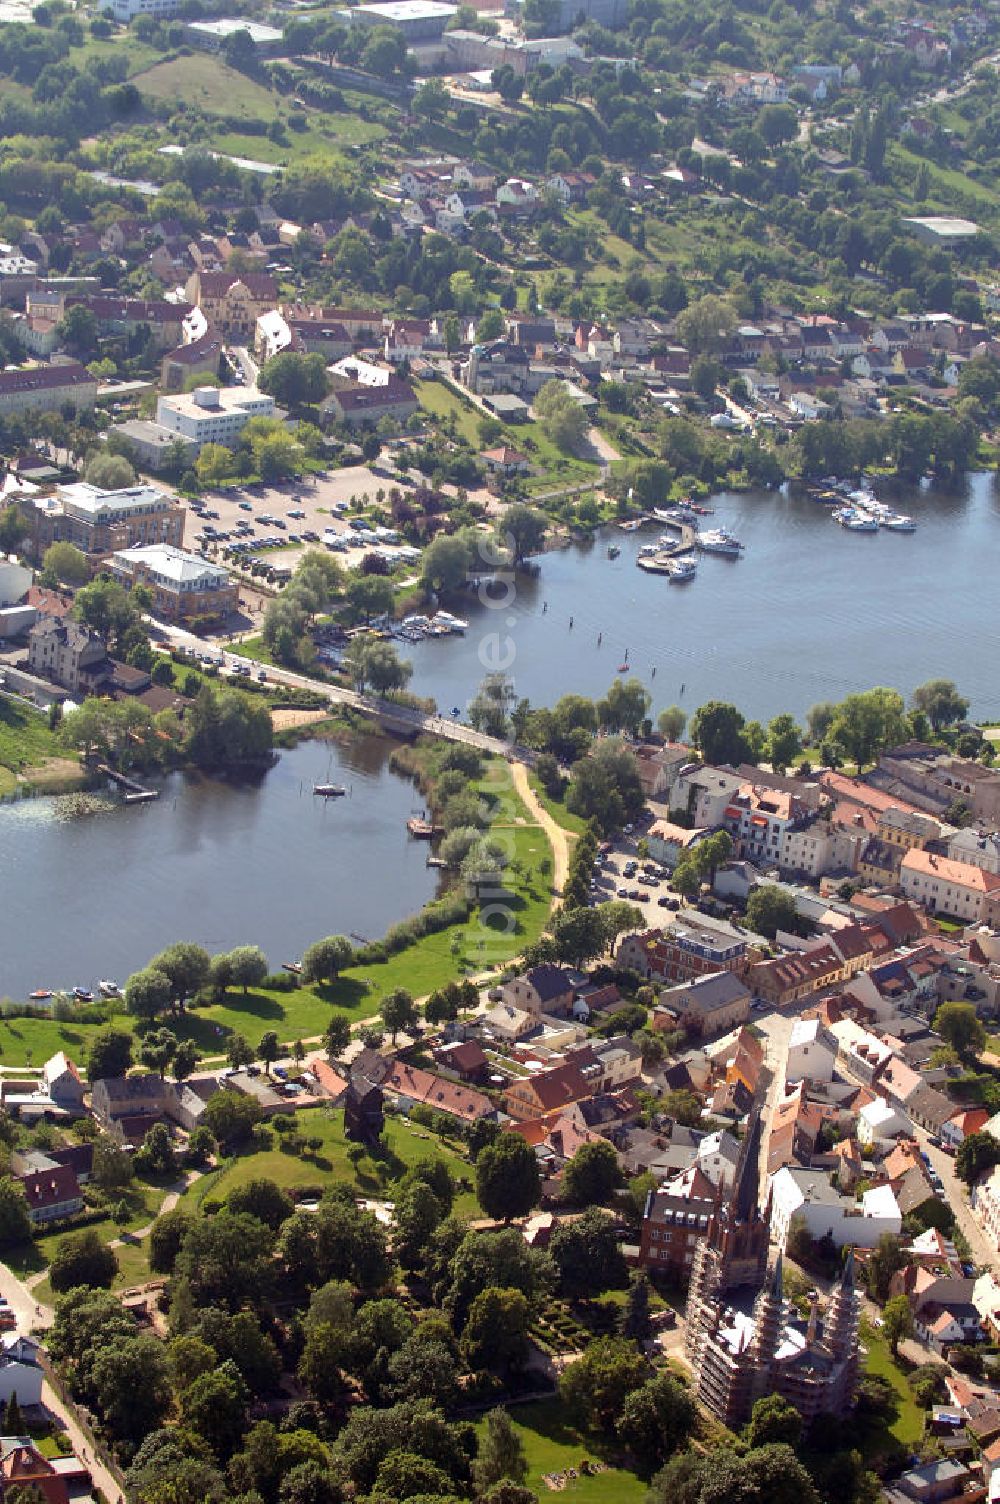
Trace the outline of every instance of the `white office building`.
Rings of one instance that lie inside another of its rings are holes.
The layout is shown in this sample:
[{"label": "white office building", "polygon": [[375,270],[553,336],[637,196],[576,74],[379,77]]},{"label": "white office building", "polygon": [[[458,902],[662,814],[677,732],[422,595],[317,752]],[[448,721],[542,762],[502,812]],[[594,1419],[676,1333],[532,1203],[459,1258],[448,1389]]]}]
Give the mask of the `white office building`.
[{"label": "white office building", "polygon": [[159,426],[168,429],[197,444],[199,448],[206,443],[215,443],[231,447],[236,443],[243,428],[251,418],[275,416],[275,405],[273,398],[254,389],[242,390],[229,388],[201,387],[191,393],[161,396],[157,403],[156,421]]},{"label": "white office building", "polygon": [[180,0],[100,0],[100,9],[111,14],[116,22],[127,25],[139,15],[148,15],[158,20],[175,16],[180,8]]}]

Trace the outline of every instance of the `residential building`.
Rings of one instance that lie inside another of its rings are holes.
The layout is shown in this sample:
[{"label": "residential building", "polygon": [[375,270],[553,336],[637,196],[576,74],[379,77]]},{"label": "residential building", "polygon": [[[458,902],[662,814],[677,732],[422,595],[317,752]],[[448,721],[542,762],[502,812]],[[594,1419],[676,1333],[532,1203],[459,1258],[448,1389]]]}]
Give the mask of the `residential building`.
[{"label": "residential building", "polygon": [[670,811],[686,812],[692,827],[709,828],[722,825],[726,809],[747,781],[738,773],[712,767],[692,765],[680,770],[670,793]]},{"label": "residential building", "polygon": [[112,569],[130,587],[138,582],[147,585],[153,592],[152,614],[163,620],[176,624],[192,618],[223,617],[236,610],[238,603],[238,588],[226,569],[167,544],[155,544],[114,553],[111,562]]},{"label": "residential building", "polygon": [[406,1110],[413,1105],[420,1104],[469,1124],[496,1115],[492,1100],[483,1093],[411,1065],[401,1060],[395,1060],[381,1085],[385,1094],[394,1098]]},{"label": "residential building", "polygon": [[571,1012],[576,989],[568,971],[552,963],[544,963],[531,969],[522,976],[511,979],[502,987],[502,1000],[507,1005],[526,1012],[537,1018],[543,1013],[567,1017]]},{"label": "residential building", "polygon": [[736,857],[759,864],[780,864],[783,840],[786,830],[807,822],[808,812],[805,806],[795,795],[785,791],[751,785],[740,789],[731,799],[723,812],[722,823],[733,837]]},{"label": "residential building", "polygon": [[262,272],[232,272],[196,270],[188,280],[185,290],[188,301],[200,309],[208,325],[226,336],[247,338],[253,334],[258,317],[277,306],[279,296],[277,283],[270,274]]},{"label": "residential building", "polygon": [[54,683],[74,696],[82,697],[99,691],[109,683],[112,669],[104,641],[79,623],[66,619],[43,617],[29,631],[28,667],[31,673]]},{"label": "residential building", "polygon": [[659,1190],[648,1193],[640,1234],[639,1264],[680,1283],[688,1279],[698,1243],[707,1233],[710,1218],[720,1199],[721,1187],[717,1187],[698,1169],[689,1176],[682,1177],[686,1184],[681,1189],[680,1179],[669,1181]]},{"label": "residential building", "polygon": [[754,995],[779,1007],[810,996],[822,989],[844,980],[848,973],[843,960],[830,942],[820,942],[805,950],[786,953],[772,960],[759,962],[749,968],[747,979]]},{"label": "residential building", "polygon": [[355,379],[345,375],[335,375],[333,389],[320,405],[320,411],[334,421],[344,423],[350,426],[375,425],[383,418],[402,424],[418,410],[419,404],[416,395],[408,381],[387,370],[378,382]]},{"label": "residential building", "polygon": [[[749,1019],[752,993],[739,976],[730,971],[721,971],[697,977],[680,987],[660,993],[657,1012],[664,1008],[676,1018],[676,1025],[692,1037],[707,1038],[726,1033]],[[654,1027],[659,1026],[654,1017]]]},{"label": "residential building", "polygon": [[[647,799],[661,799],[668,796],[682,768],[690,763],[692,755],[689,748],[679,743],[657,746],[650,743],[639,743],[633,749],[638,765],[643,791]],[[656,821],[655,825],[671,823]]]},{"label": "residential building", "polygon": [[0,416],[35,410],[48,411],[59,410],[65,406],[72,407],[75,411],[92,409],[96,401],[98,385],[97,379],[77,361],[4,370],[0,370]]},{"label": "residential building", "polygon": [[507,445],[502,445],[493,449],[482,452],[481,457],[489,472],[505,480],[530,473],[530,463],[527,457],[519,451]]},{"label": "residential building", "polygon": [[912,849],[903,857],[900,868],[900,887],[905,896],[934,913],[939,913],[971,923],[986,923],[992,926],[1000,919],[1000,876],[983,868],[918,849]]},{"label": "residential building", "polygon": [[672,873],[683,855],[692,851],[713,832],[703,828],[689,828],[677,825],[667,820],[656,820],[649,829],[647,840],[650,857],[664,866]]},{"label": "residential building", "polygon": [[250,418],[275,416],[275,404],[273,398],[254,389],[201,387],[191,393],[159,396],[156,417],[157,424],[188,440],[200,449],[207,442],[233,447]]},{"label": "residential building", "polygon": [[828,1170],[785,1166],[771,1176],[771,1234],[774,1241],[784,1250],[792,1221],[804,1226],[810,1237],[816,1240],[829,1236],[838,1247],[874,1248],[883,1234],[890,1233],[898,1236],[902,1226],[902,1216],[889,1185],[883,1185],[865,1191],[859,1203],[842,1194],[831,1185]]},{"label": "residential building", "polygon": [[973,1186],[971,1194],[971,1204],[984,1233],[994,1248],[1000,1249],[1000,1165],[989,1171]]},{"label": "residential building", "polygon": [[[30,1408],[41,1405],[41,1395],[45,1376],[40,1357],[41,1347],[32,1337],[9,1332],[0,1337],[0,1401],[6,1405],[16,1395],[19,1406]],[[18,1461],[11,1457],[11,1438],[0,1438],[0,1472],[6,1481],[19,1472],[24,1475],[36,1466],[33,1460],[30,1467],[24,1458]],[[54,1498],[45,1490],[46,1504],[69,1504],[63,1483],[63,1496]],[[18,1438],[24,1447],[35,1453],[34,1443]],[[47,1465],[39,1459],[38,1473],[42,1473]]]},{"label": "residential building", "polygon": [[836,1041],[817,1018],[798,1018],[793,1021],[786,1062],[786,1081],[828,1082],[832,1080],[837,1051]]},{"label": "residential building", "polygon": [[572,1062],[565,1062],[548,1069],[514,1079],[503,1093],[504,1109],[510,1117],[519,1120],[537,1118],[593,1096],[594,1085],[588,1081],[578,1065]]},{"label": "residential building", "polygon": [[624,935],[619,943],[616,958],[621,967],[636,971],[647,980],[656,979],[666,982],[685,982],[709,973],[723,971],[744,974],[747,962],[747,941],[745,936],[728,924],[708,922],[701,917],[686,913],[671,928]]},{"label": "residential building", "polygon": [[223,344],[219,336],[209,331],[187,343],[181,344],[164,355],[161,362],[160,386],[163,393],[181,392],[195,377],[218,377]]},{"label": "residential building", "polygon": [[63,1051],[58,1051],[44,1063],[42,1074],[42,1080],[48,1096],[57,1107],[71,1113],[80,1111],[83,1106],[85,1087],[77,1066]]},{"label": "residential building", "polygon": [[119,550],[156,543],[181,545],[185,513],[175,497],[151,485],[141,484],[116,490],[105,490],[83,481],[58,486],[52,495],[34,495],[19,499],[18,506],[29,528],[25,549],[31,558],[40,561],[50,544],[57,541],[70,542],[96,563]]},{"label": "residential building", "polygon": [[25,1154],[14,1154],[11,1167],[13,1177],[23,1189],[30,1221],[37,1227],[53,1221],[64,1220],[81,1212],[84,1207],[84,1199],[75,1173],[71,1166],[60,1164],[41,1151],[31,1151]]},{"label": "residential building", "polygon": [[880,1096],[872,1101],[865,1103],[859,1111],[857,1123],[857,1136],[860,1147],[869,1151],[889,1144],[900,1137],[912,1134],[913,1128],[912,1123],[901,1110]]}]

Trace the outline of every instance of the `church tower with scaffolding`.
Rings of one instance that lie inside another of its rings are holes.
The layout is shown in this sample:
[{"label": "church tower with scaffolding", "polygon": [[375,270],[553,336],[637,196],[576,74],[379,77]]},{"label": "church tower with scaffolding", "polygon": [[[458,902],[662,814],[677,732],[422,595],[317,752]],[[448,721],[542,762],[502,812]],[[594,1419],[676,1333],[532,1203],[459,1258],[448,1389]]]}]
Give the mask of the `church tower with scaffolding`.
[{"label": "church tower with scaffolding", "polygon": [[760,1104],[754,1104],[728,1196],[719,1188],[704,1238],[698,1243],[692,1264],[686,1314],[685,1354],[699,1400],[732,1430],[748,1421],[755,1400],[776,1392],[795,1405],[807,1423],[826,1413],[841,1415],[853,1409],[859,1377],[858,1325],[859,1305],[854,1285],[854,1254],[850,1251],[821,1323],[817,1296],[806,1321],[784,1300],[782,1255],[768,1271],[770,1203],[760,1210],[759,1183],[762,1131]]}]

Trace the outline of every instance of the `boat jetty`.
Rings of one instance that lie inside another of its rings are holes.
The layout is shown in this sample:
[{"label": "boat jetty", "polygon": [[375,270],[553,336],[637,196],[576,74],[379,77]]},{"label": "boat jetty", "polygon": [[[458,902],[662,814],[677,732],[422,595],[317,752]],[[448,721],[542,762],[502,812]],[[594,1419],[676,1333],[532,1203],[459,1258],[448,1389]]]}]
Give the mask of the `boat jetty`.
[{"label": "boat jetty", "polygon": [[831,515],[835,522],[849,532],[873,534],[882,530],[898,533],[915,533],[917,525],[911,516],[896,512],[877,497],[869,484],[856,488],[849,482],[826,480],[821,486],[811,487],[809,493],[814,501],[833,508]]}]

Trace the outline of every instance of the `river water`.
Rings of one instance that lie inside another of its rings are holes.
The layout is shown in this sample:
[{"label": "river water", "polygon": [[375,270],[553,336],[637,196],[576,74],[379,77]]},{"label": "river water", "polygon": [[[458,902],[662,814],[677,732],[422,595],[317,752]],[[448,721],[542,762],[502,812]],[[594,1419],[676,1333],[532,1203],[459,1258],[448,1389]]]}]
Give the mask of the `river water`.
[{"label": "river water", "polygon": [[[883,494],[920,524],[915,535],[848,534],[809,498],[770,493],[719,496],[703,526],[726,525],[746,544],[741,559],[699,556],[697,578],[682,586],[635,568],[639,546],[656,532],[629,535],[613,529],[597,542],[544,555],[538,578],[518,577],[514,598],[491,610],[471,599],[457,608],[471,622],[467,635],[403,646],[414,665],[413,689],[434,696],[442,711],[466,705],[487,669],[509,653],[517,692],[541,706],[570,691],[600,697],[625,659],[653,692],[653,713],[676,701],[690,712],[709,698],[728,699],[762,721],[785,709],[801,716],[813,702],[883,683],[907,691],[933,675],[953,677],[971,700],[974,715],[1000,719],[994,577],[1000,530],[1000,505],[993,475],[973,475],[954,490],[905,488]],[[122,979],[174,939],[194,939],[214,951],[249,942],[262,944],[275,970],[320,935],[333,932],[375,937],[431,897],[437,885],[422,844],[408,840],[404,822],[420,801],[414,787],[388,771],[388,743],[365,738],[347,745],[305,741],[251,785],[172,774],[156,803],[66,822],[50,799],[0,807],[0,993],[23,998],[33,987],[93,986],[101,975]],[[312,796],[312,785],[325,780],[351,785],[352,797],[327,802]],[[622,549],[619,559],[607,558],[611,540]]]},{"label": "river water", "polygon": [[[276,971],[283,961],[297,960],[307,944],[328,932],[375,938],[435,895],[438,873],[426,867],[427,845],[409,839],[404,823],[421,801],[414,785],[388,770],[389,743],[375,737],[344,744],[315,740],[282,753],[274,767],[255,782],[238,784],[178,773],[166,778],[158,801],[69,820],[59,818],[59,801],[40,799],[0,808],[0,994],[22,999],[34,988],[94,987],[101,976],[123,980],[163,946],[179,938],[197,941],[213,952],[246,943],[260,943]],[[349,797],[327,800],[312,795],[313,783],[330,781],[350,787]]]},{"label": "river water", "polygon": [[[784,710],[802,717],[812,703],[882,684],[907,692],[931,676],[953,677],[982,718],[1000,718],[996,612],[991,604],[1000,539],[1000,508],[995,475],[972,475],[954,489],[879,486],[883,498],[918,521],[915,534],[854,534],[835,525],[827,508],[804,497],[775,493],[723,494],[712,499],[715,516],[699,520],[700,527],[727,526],[743,541],[746,553],[739,560],[699,555],[697,578],[680,586],[634,567],[640,544],[656,539],[656,530],[629,535],[612,528],[596,542],[545,554],[538,578],[518,577],[516,598],[499,609],[485,609],[472,598],[452,607],[471,622],[467,635],[402,645],[415,670],[411,688],[434,698],[443,711],[464,707],[482,679],[487,658],[510,652],[516,691],[536,705],[550,705],[565,692],[601,697],[624,660],[653,693],[654,713],[675,701],[691,712],[710,697],[733,701],[750,718],[765,720]],[[614,562],[606,554],[612,541],[622,550]]]}]

